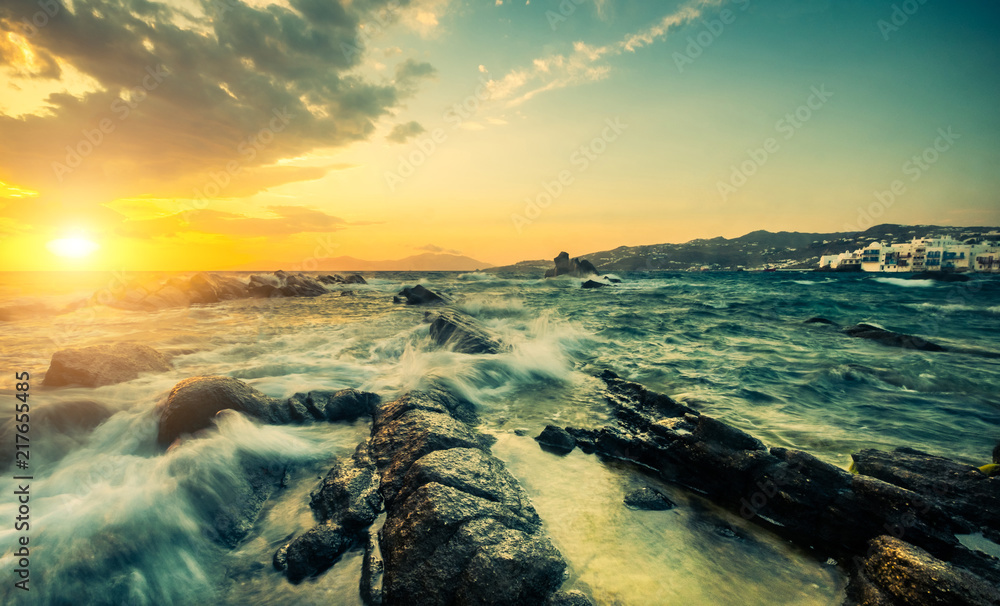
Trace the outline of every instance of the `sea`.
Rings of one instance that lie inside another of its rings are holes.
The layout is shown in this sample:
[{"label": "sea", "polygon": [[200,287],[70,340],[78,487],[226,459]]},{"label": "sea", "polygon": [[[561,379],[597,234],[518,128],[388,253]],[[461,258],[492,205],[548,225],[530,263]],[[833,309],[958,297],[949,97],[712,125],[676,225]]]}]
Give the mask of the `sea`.
[{"label": "sea", "polygon": [[[326,573],[293,585],[270,565],[275,549],[314,524],[308,496],[336,458],[346,456],[369,434],[368,422],[265,426],[236,414],[218,416],[216,428],[167,451],[156,446],[157,406],[181,379],[205,375],[232,376],[277,399],[312,390],[351,388],[376,392],[385,400],[431,385],[442,385],[478,406],[482,432],[497,438],[492,449],[529,493],[550,537],[569,563],[564,589],[580,589],[600,605],[838,605],[843,599],[845,576],[841,563],[801,549],[694,494],[626,463],[575,451],[565,457],[543,451],[533,439],[546,424],[598,428],[610,421],[598,374],[606,368],[750,433],[768,445],[800,449],[847,470],[853,451],[906,446],[978,466],[988,463],[1000,436],[1000,357],[1000,289],[997,275],[952,283],[880,275],[783,272],[621,273],[619,285],[582,290],[580,278],[511,273],[369,273],[367,285],[345,285],[317,298],[245,299],[144,313],[94,305],[59,314],[53,311],[116,286],[124,277],[105,273],[0,273],[0,308],[21,310],[0,322],[0,555],[0,604],[232,604],[358,605],[362,547],[351,549]],[[219,546],[205,533],[206,513],[185,485],[196,482],[221,499],[247,454],[294,470],[286,487],[271,497],[247,538],[232,550]],[[122,341],[147,344],[171,356],[173,370],[106,387],[46,388],[41,380],[55,350]],[[394,293],[418,283],[449,298],[500,337],[508,349],[494,356],[457,353],[432,345],[424,308],[393,303]],[[962,353],[905,350],[847,336],[831,325],[804,322],[816,316],[845,325],[867,323],[920,337]],[[30,375],[30,457],[28,470],[13,467],[17,372]],[[623,506],[624,494],[642,485],[658,488],[679,505],[669,511],[635,511]],[[115,412],[94,428],[65,412],[82,402],[97,402]],[[28,528],[14,526],[22,506],[17,492],[29,483]],[[19,569],[28,571],[30,592],[15,587]],[[29,557],[16,555],[27,536]]]}]

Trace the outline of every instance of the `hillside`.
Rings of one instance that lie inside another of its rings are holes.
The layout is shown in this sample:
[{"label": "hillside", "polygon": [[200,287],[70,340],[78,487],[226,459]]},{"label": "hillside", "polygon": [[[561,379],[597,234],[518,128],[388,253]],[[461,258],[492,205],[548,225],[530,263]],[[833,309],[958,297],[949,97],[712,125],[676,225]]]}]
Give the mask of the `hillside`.
[{"label": "hillside", "polygon": [[[952,227],[925,225],[909,226],[882,224],[861,232],[812,233],[755,231],[736,238],[697,239],[681,244],[661,244],[637,246],[622,246],[612,250],[570,255],[588,259],[602,271],[687,270],[707,267],[720,270],[759,269],[767,266],[790,269],[812,269],[817,266],[820,256],[863,248],[874,241],[897,242],[930,236],[948,236],[964,241],[986,239],[987,234],[992,234],[989,239],[998,239],[999,227]],[[552,260],[530,260],[507,266],[493,268],[488,271],[536,271],[552,267]]]}]

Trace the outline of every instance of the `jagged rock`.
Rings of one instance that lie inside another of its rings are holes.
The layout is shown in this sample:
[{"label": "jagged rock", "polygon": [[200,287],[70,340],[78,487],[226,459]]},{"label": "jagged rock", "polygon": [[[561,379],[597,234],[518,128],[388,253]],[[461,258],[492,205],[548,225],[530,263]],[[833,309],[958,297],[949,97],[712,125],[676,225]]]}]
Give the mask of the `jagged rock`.
[{"label": "jagged rock", "polygon": [[209,426],[214,416],[221,410],[231,409],[269,423],[285,423],[292,420],[287,408],[278,401],[234,378],[219,376],[187,378],[174,386],[161,410],[157,442],[163,446],[170,445],[181,433],[192,433]]},{"label": "jagged rock", "polygon": [[[325,522],[314,527],[290,542],[287,546],[283,557],[286,575],[291,582],[297,583],[306,578],[323,572],[330,568],[353,543],[353,537],[334,522]],[[276,554],[275,563],[278,559]]]},{"label": "jagged rock", "polygon": [[312,277],[304,274],[291,274],[281,271],[279,271],[274,274],[280,281],[279,292],[286,297],[314,297],[323,295],[329,292],[319,281]]},{"label": "jagged rock", "polygon": [[677,505],[659,491],[648,486],[637,489],[631,492],[625,496],[624,503],[630,508],[640,510],[660,511],[674,508]]},{"label": "jagged rock", "polygon": [[135,343],[119,343],[111,345],[100,345],[59,351],[53,354],[48,370],[43,381],[43,385],[52,386],[80,385],[88,387],[95,387],[115,384],[136,379],[142,372],[164,372],[170,370],[170,364],[165,356],[149,346]]},{"label": "jagged rock", "polygon": [[588,280],[582,284],[580,288],[587,289],[594,289],[608,286],[608,284],[592,280]]},{"label": "jagged rock", "polygon": [[865,559],[856,564],[856,570],[847,589],[848,603],[870,606],[983,606],[1000,604],[1000,590],[968,572],[934,557],[926,551],[906,542],[886,535],[872,539]]},{"label": "jagged rock", "polygon": [[935,503],[950,513],[960,516],[978,526],[988,526],[1000,531],[1000,480],[990,479],[977,468],[908,448],[903,447],[889,452],[868,449],[852,455],[854,467],[858,473],[874,477],[912,491]]},{"label": "jagged rock", "polygon": [[246,286],[237,279],[201,272],[191,277],[189,281],[189,297],[191,303],[213,303],[225,300],[243,298],[247,296]]},{"label": "jagged rock", "polygon": [[592,275],[597,275],[598,272],[592,263],[584,259],[576,258],[570,259],[568,253],[562,251],[554,260],[555,268],[546,271],[545,277],[556,277],[562,275],[570,275],[578,277],[584,277]]},{"label": "jagged rock", "polygon": [[412,287],[404,287],[394,298],[394,303],[404,303],[408,305],[443,304],[447,301],[439,295],[418,284]]},{"label": "jagged rock", "polygon": [[353,274],[344,278],[344,284],[367,284],[367,282],[361,275],[357,274]]},{"label": "jagged rock", "polygon": [[454,309],[443,309],[432,313],[428,312],[425,319],[431,323],[430,330],[430,336],[439,346],[448,347],[460,353],[477,354],[494,354],[499,352],[502,346],[498,338],[491,334],[472,316]]},{"label": "jagged rock", "polygon": [[379,481],[376,468],[368,453],[368,445],[367,441],[360,444],[351,458],[343,459],[333,466],[318,488],[311,493],[310,505],[317,519],[321,521],[332,520],[348,532],[354,532],[370,525],[382,509],[382,499],[379,489]]},{"label": "jagged rock", "polygon": [[411,603],[425,605],[468,604],[543,604],[561,583],[565,562],[542,532],[540,519],[523,490],[498,459],[488,454],[478,436],[468,426],[450,415],[456,404],[425,393],[411,393],[379,407],[373,426],[371,453],[380,470],[387,515],[380,537],[385,569],[382,588],[385,603]]},{"label": "jagged rock", "polygon": [[352,421],[364,416],[372,416],[381,399],[379,395],[369,392],[362,392],[355,389],[344,389],[336,391],[312,391],[305,395],[303,400],[303,394],[295,394],[295,398],[302,402],[312,417],[317,420],[325,420],[330,422],[345,421]]},{"label": "jagged rock", "polygon": [[535,439],[542,447],[561,454],[566,454],[572,451],[576,445],[576,440],[565,429],[549,424],[542,431]]},{"label": "jagged rock", "polygon": [[898,333],[867,324],[862,323],[844,329],[845,334],[857,338],[872,340],[887,346],[924,351],[940,352],[947,351],[944,347],[915,336]]}]

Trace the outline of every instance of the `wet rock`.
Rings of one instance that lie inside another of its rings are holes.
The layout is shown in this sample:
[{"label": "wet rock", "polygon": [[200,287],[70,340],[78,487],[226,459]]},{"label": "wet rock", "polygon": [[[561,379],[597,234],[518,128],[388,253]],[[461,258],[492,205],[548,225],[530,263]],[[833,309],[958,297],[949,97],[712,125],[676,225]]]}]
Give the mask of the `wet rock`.
[{"label": "wet rock", "polygon": [[403,303],[411,305],[444,304],[447,300],[419,284],[413,287],[404,287],[394,298],[394,303]]},{"label": "wet rock", "polygon": [[135,379],[143,372],[164,372],[170,370],[170,364],[165,356],[149,346],[135,343],[119,343],[111,345],[100,345],[59,351],[53,354],[48,370],[43,381],[43,385],[52,386],[80,385],[88,387],[95,387],[115,384]]},{"label": "wet rock", "polygon": [[583,593],[577,590],[561,591],[554,593],[545,604],[548,606],[593,606],[593,602]]},{"label": "wet rock", "polygon": [[568,253],[564,252],[560,252],[554,260],[555,267],[546,271],[545,277],[556,277],[562,275],[570,275],[580,277],[584,277],[593,275],[597,275],[597,271],[593,264],[584,259],[576,258],[570,259]]},{"label": "wet rock", "polygon": [[642,487],[627,494],[624,499],[624,503],[631,509],[657,511],[666,510],[674,508],[676,504],[658,490],[650,487]]},{"label": "wet rock", "polygon": [[576,444],[576,439],[564,429],[553,425],[547,425],[535,439],[542,447],[554,452],[561,454],[567,454],[575,448]]},{"label": "wet rock", "polygon": [[279,271],[274,274],[279,280],[278,290],[284,297],[314,297],[323,295],[329,292],[319,281],[312,277],[304,274],[291,274],[283,271]]},{"label": "wet rock", "polygon": [[541,530],[541,521],[523,490],[499,460],[487,453],[482,440],[465,423],[453,417],[451,409],[461,409],[456,400],[425,393],[414,392],[379,407],[373,427],[371,452],[380,472],[387,513],[380,542],[384,561],[383,591],[384,603],[445,604],[543,604],[561,583],[565,563]]},{"label": "wet rock", "polygon": [[582,284],[580,288],[587,289],[592,289],[601,288],[609,285],[604,283],[592,280],[588,280]]},{"label": "wet rock", "polygon": [[344,284],[367,284],[367,282],[361,275],[357,274],[352,274],[344,278]]},{"label": "wet rock", "polygon": [[868,449],[852,455],[855,471],[912,491],[941,507],[953,515],[960,516],[978,526],[987,526],[1000,531],[1000,481],[989,478],[978,469],[970,465],[965,465],[913,449],[903,447],[889,452]]},{"label": "wet rock", "polygon": [[345,291],[341,291],[339,296],[344,297],[351,297],[356,296],[356,292],[348,290],[343,290]]},{"label": "wet rock", "polygon": [[354,389],[345,389],[336,391],[312,391],[306,395],[305,404],[311,415],[317,420],[325,420],[330,422],[347,421],[353,421],[363,416],[372,416],[381,399],[376,393],[364,392]]},{"label": "wet rock", "polygon": [[883,535],[872,540],[865,558],[858,563],[847,590],[847,603],[876,606],[982,606],[1000,604],[1000,591],[967,571],[940,560],[920,548],[896,538]]},{"label": "wet rock", "polygon": [[898,333],[867,324],[862,323],[844,329],[844,333],[852,337],[871,340],[887,346],[924,351],[940,352],[947,351],[944,347],[915,336]]},{"label": "wet rock", "polygon": [[162,446],[167,446],[183,433],[193,433],[209,426],[216,413],[222,410],[231,409],[269,423],[284,423],[292,420],[287,408],[278,401],[234,378],[219,376],[187,378],[173,387],[161,411],[157,441]]},{"label": "wet rock", "polygon": [[191,303],[207,304],[226,300],[243,298],[247,297],[246,286],[237,279],[201,272],[191,277],[189,281],[189,291],[188,295]]},{"label": "wet rock", "polygon": [[367,441],[359,445],[352,457],[340,460],[333,466],[319,486],[311,494],[310,505],[317,519],[321,521],[333,520],[348,532],[353,532],[369,526],[382,510],[382,499],[379,489],[379,481],[376,468],[368,453],[368,445]]},{"label": "wet rock", "polygon": [[291,582],[297,583],[308,577],[314,576],[329,569],[353,543],[353,538],[335,523],[327,522],[312,528],[289,543],[285,549],[284,561],[286,575]]},{"label": "wet rock", "polygon": [[427,314],[425,320],[430,322],[430,336],[440,347],[448,347],[457,352],[472,354],[494,354],[499,352],[502,346],[498,338],[493,335],[488,331],[472,316],[454,309],[445,309]]},{"label": "wet rock", "polygon": [[602,279],[609,283],[614,284],[622,283],[621,279],[606,275],[602,277]]}]

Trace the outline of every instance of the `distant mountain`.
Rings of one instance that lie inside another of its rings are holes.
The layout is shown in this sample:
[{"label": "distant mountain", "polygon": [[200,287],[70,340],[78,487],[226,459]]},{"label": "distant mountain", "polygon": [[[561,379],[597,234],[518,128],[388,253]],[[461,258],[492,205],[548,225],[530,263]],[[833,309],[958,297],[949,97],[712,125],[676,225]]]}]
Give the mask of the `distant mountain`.
[{"label": "distant mountain", "polygon": [[316,271],[470,271],[489,268],[490,264],[465,256],[441,253],[423,253],[396,260],[369,261],[346,256],[318,259]]},{"label": "distant mountain", "polygon": [[[707,266],[712,269],[751,269],[769,267],[795,269],[811,269],[817,267],[820,256],[855,250],[866,246],[874,241],[893,242],[909,241],[918,237],[947,236],[964,241],[979,241],[985,239],[1000,240],[1000,227],[951,227],[926,225],[914,226],[881,224],[860,232],[812,233],[755,231],[733,239],[722,238],[698,239],[682,244],[659,244],[629,247],[624,245],[613,250],[582,254],[570,251],[572,257],[580,257],[590,261],[602,272],[661,270],[683,271]],[[533,272],[553,267],[552,260],[530,260],[507,266],[490,268],[490,272],[505,271]]]}]

